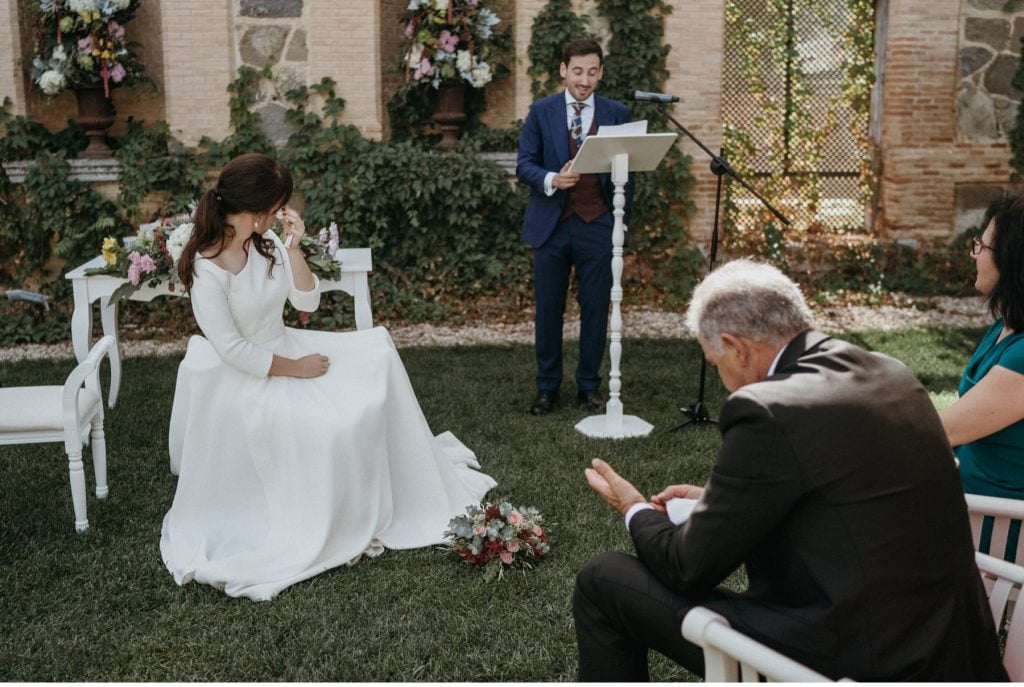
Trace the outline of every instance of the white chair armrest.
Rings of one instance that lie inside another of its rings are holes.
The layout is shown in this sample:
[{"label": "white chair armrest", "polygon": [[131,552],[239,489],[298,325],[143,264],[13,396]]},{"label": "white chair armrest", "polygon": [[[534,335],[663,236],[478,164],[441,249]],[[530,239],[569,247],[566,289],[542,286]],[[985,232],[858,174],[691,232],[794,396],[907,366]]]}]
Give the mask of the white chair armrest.
[{"label": "white chair armrest", "polygon": [[93,347],[86,358],[74,368],[67,378],[63,386],[62,401],[62,409],[65,444],[69,447],[79,444],[81,434],[78,427],[79,414],[78,409],[79,392],[84,384],[88,384],[89,388],[95,392],[99,399],[100,412],[102,412],[102,393],[98,379],[99,364],[104,356],[108,355],[110,350],[114,343],[114,336],[108,335],[101,338]]},{"label": "white chair armrest", "polygon": [[993,516],[998,516],[1024,520],[1024,500],[1012,499],[972,494],[965,494],[965,498],[969,512]]}]

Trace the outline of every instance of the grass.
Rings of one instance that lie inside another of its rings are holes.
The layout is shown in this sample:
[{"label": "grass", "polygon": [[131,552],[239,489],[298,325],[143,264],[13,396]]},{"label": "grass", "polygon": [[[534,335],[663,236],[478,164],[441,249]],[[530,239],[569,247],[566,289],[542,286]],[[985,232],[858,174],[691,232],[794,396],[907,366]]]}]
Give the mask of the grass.
[{"label": "grass", "polygon": [[[532,348],[513,346],[404,349],[402,355],[426,416],[435,432],[451,430],[473,449],[499,485],[492,495],[540,508],[552,525],[552,554],[535,569],[487,584],[479,573],[440,548],[394,552],[326,573],[287,589],[273,602],[256,603],[195,584],[177,587],[161,563],[158,544],[162,518],[172,500],[175,482],[168,470],[166,440],[177,358],[128,359],[120,399],[107,418],[110,499],[89,498],[90,531],[80,536],[73,532],[66,462],[58,444],[0,448],[0,620],[0,679],[7,681],[564,681],[576,679],[576,652],[569,601],[575,572],[591,557],[605,550],[632,550],[622,522],[585,484],[581,472],[593,457],[604,457],[648,494],[674,482],[702,483],[720,442],[717,431],[709,426],[620,443],[587,439],[572,429],[582,414],[568,403],[542,419],[524,413],[532,394]],[[623,355],[625,409],[663,429],[681,419],[677,409],[695,398],[700,356],[691,341],[626,340]],[[939,329],[859,334],[848,338],[903,359],[937,397],[953,388],[981,332]],[[0,386],[59,382],[72,366],[66,361],[6,363],[0,369]],[[693,680],[693,676],[657,655],[652,657],[652,676],[661,680]],[[714,412],[725,395],[712,369],[706,399]],[[575,366],[573,346],[567,346],[567,370]]]}]

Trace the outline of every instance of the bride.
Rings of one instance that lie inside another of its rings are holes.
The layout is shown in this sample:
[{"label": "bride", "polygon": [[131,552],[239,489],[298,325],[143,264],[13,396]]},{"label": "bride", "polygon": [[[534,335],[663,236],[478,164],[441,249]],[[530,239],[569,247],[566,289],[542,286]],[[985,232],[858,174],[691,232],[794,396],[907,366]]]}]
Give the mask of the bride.
[{"label": "bride", "polygon": [[[339,333],[286,329],[281,316],[286,298],[300,311],[315,311],[319,302],[318,281],[307,266],[298,245],[305,228],[298,214],[286,205],[293,189],[289,172],[267,155],[245,154],[227,163],[215,188],[204,193],[195,212],[193,232],[177,266],[203,337],[193,336],[178,372],[169,433],[171,468],[179,477],[174,501],[163,522],[160,546],[163,559],[178,585],[194,580],[224,590],[227,594],[265,601],[289,586],[331,568],[392,549],[421,547],[441,542],[449,519],[480,500],[496,482],[481,472],[472,452],[450,433],[432,436],[400,359],[385,328]],[[277,215],[291,240],[288,246],[268,229]]]}]

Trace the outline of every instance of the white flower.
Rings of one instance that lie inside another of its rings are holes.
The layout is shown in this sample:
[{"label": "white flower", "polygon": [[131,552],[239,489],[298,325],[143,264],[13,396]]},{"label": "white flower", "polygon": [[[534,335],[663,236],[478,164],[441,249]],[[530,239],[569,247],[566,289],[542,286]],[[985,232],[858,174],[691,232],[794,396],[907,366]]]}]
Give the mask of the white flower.
[{"label": "white flower", "polygon": [[127,9],[130,4],[130,0],[113,0],[118,10],[122,10]]},{"label": "white flower", "polygon": [[43,92],[48,95],[55,95],[64,89],[66,85],[66,81],[64,76],[61,72],[51,69],[43,73],[39,78],[38,83]]},{"label": "white flower", "polygon": [[412,11],[417,10],[426,5],[429,5],[430,0],[411,0],[407,8],[408,11]]},{"label": "white flower", "polygon": [[481,61],[472,69],[468,80],[471,86],[475,88],[480,88],[489,83],[492,79],[492,74],[491,69],[487,63]]},{"label": "white flower", "polygon": [[461,74],[465,74],[471,70],[473,65],[472,62],[472,57],[469,51],[465,50],[459,50],[457,53],[457,57],[456,61],[457,67]]},{"label": "white flower", "polygon": [[97,11],[97,6],[95,0],[68,0],[68,7],[72,12],[81,13]]},{"label": "white flower", "polygon": [[188,222],[182,224],[175,228],[168,238],[166,243],[168,251],[173,262],[176,265],[190,237],[194,227],[194,223]]},{"label": "white flower", "polygon": [[439,11],[447,10],[450,0],[434,0],[434,8]]},{"label": "white flower", "polygon": [[477,16],[477,31],[481,39],[489,39],[493,34],[492,27],[500,22],[500,18],[496,15],[488,8],[481,8]]},{"label": "white flower", "polygon": [[67,58],[67,54],[65,53],[63,44],[58,44],[53,50],[51,55],[51,59],[60,62],[64,62]]},{"label": "white flower", "polygon": [[422,59],[423,45],[422,43],[415,43],[413,46],[409,56],[408,65],[413,68],[418,67]]}]

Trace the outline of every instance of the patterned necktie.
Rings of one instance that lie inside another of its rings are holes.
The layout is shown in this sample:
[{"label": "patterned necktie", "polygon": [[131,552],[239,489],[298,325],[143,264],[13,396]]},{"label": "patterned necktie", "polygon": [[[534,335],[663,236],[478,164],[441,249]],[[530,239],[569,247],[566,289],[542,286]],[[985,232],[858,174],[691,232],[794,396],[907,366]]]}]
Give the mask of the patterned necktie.
[{"label": "patterned necktie", "polygon": [[583,133],[582,120],[582,110],[587,104],[583,102],[571,102],[574,116],[571,127],[571,135],[577,147],[581,145],[585,137]]}]

